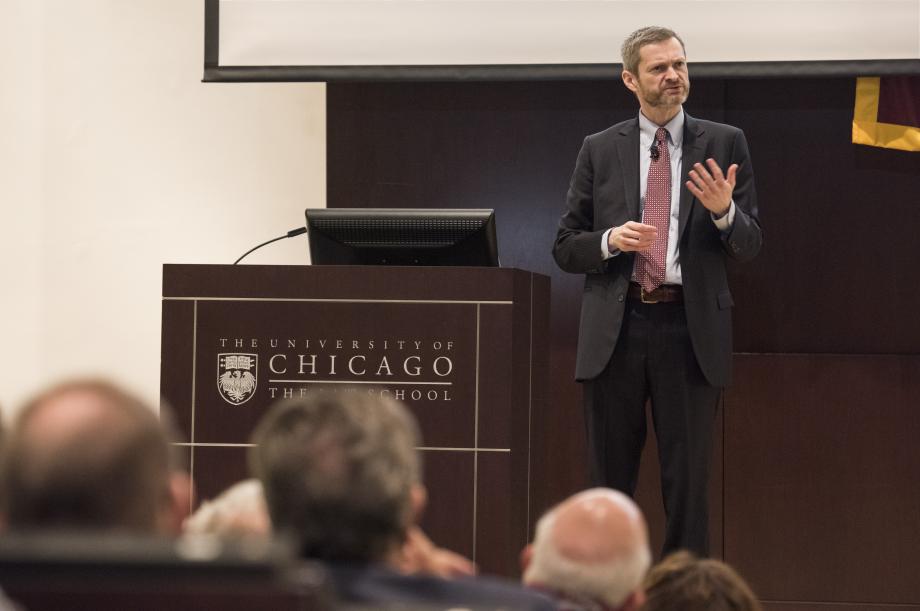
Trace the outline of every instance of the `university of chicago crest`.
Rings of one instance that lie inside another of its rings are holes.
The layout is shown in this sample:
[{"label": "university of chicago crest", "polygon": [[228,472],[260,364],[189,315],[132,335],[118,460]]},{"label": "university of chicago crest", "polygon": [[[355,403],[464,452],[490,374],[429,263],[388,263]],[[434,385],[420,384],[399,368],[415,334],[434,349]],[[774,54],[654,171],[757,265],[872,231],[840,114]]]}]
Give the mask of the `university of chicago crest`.
[{"label": "university of chicago crest", "polygon": [[253,396],[257,386],[258,360],[258,354],[222,353],[218,355],[218,376],[217,383],[220,394],[226,402],[232,405],[240,405],[246,402]]}]

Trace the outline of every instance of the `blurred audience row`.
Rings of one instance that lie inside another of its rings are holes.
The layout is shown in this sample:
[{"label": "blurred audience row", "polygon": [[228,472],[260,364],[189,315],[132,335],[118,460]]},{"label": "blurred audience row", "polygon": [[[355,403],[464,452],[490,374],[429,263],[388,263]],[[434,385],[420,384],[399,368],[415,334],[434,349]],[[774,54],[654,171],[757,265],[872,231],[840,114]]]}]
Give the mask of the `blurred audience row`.
[{"label": "blurred audience row", "polygon": [[55,386],[26,404],[3,439],[0,469],[0,516],[6,533],[71,532],[172,536],[204,535],[292,542],[300,558],[321,562],[341,603],[381,607],[416,605],[432,608],[688,611],[760,611],[759,603],[743,579],[729,565],[680,551],[652,568],[646,523],[640,510],[627,496],[609,489],[590,489],[574,495],[548,511],[537,523],[533,542],[522,551],[522,583],[478,575],[476,566],[464,557],[434,544],[418,526],[427,499],[418,447],[422,445],[417,424],[405,406],[384,396],[359,393],[318,393],[280,402],[271,408],[254,431],[249,461],[253,479],[238,483],[190,515],[192,485],[173,453],[168,418],[158,418],[150,407],[112,383],[80,379]]}]

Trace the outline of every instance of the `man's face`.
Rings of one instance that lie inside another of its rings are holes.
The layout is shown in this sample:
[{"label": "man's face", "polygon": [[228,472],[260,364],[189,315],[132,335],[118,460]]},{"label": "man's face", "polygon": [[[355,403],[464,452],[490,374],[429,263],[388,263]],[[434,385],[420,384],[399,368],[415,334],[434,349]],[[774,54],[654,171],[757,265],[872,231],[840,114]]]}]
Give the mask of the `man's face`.
[{"label": "man's face", "polygon": [[623,79],[627,87],[636,93],[642,108],[662,109],[667,108],[676,108],[685,102],[689,94],[690,85],[686,60],[681,43],[675,37],[665,41],[645,45],[640,48],[640,59],[636,75],[624,70]]}]

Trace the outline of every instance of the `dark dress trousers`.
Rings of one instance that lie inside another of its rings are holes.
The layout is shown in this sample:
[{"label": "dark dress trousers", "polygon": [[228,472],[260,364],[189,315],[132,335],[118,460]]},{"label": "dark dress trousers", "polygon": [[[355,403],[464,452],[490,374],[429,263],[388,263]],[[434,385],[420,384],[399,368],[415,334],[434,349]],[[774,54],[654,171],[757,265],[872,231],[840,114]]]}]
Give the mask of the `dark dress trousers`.
[{"label": "dark dress trousers", "polygon": [[[554,258],[563,271],[585,274],[575,374],[578,381],[585,383],[585,411],[593,482],[633,494],[645,435],[645,403],[650,397],[662,471],[662,490],[668,522],[664,550],[687,548],[705,555],[708,549],[706,493],[712,424],[721,388],[730,383],[732,350],[731,310],[733,303],[727,280],[726,259],[749,260],[757,254],[762,243],[752,169],[743,132],[731,126],[692,118],[685,113],[680,183],[671,187],[679,190],[678,254],[683,288],[683,304],[644,304],[627,296],[635,254],[623,252],[604,261],[601,238],[607,229],[641,219],[638,117],[587,137],[579,153],[553,250]],[[739,164],[732,198],[736,208],[732,227],[723,233],[715,225],[709,211],[687,190],[688,171],[711,156],[726,173],[730,164]]]}]

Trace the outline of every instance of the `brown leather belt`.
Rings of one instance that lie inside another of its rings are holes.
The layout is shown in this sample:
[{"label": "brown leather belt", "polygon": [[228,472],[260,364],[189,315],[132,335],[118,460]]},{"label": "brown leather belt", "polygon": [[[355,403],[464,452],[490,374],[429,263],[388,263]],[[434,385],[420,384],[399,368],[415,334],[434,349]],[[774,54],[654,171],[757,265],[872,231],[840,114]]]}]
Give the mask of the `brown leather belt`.
[{"label": "brown leather belt", "polygon": [[639,300],[643,303],[649,304],[658,303],[682,303],[684,298],[681,285],[662,285],[650,292],[642,288],[638,283],[630,282],[629,288],[627,293],[629,298]]}]

